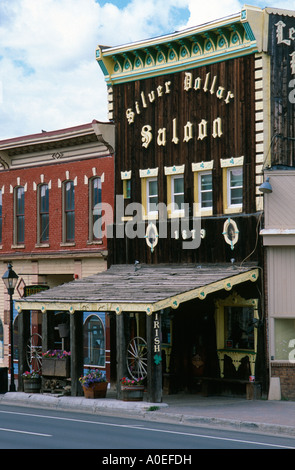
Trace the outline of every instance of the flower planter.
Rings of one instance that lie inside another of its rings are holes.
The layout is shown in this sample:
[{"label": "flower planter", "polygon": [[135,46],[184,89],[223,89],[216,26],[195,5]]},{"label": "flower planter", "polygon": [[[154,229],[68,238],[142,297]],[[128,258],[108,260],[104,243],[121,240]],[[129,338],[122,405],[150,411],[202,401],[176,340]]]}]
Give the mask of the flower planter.
[{"label": "flower planter", "polygon": [[143,401],[144,387],[143,385],[131,385],[129,386],[121,385],[122,396],[122,400],[125,401]]},{"label": "flower planter", "polygon": [[106,382],[98,382],[90,385],[89,387],[83,386],[83,389],[85,398],[105,398],[106,396],[108,383]]},{"label": "flower planter", "polygon": [[70,357],[58,358],[51,358],[43,357],[42,362],[42,373],[44,376],[65,377],[67,378],[70,377]]},{"label": "flower planter", "polygon": [[41,385],[41,379],[39,378],[31,378],[29,379],[25,379],[23,380],[24,390],[25,393],[40,393]]}]

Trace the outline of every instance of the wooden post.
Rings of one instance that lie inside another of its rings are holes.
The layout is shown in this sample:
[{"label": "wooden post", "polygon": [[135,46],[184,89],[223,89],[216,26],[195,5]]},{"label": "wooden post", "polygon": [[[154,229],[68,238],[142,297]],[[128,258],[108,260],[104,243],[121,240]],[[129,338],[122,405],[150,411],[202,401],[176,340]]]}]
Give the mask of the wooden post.
[{"label": "wooden post", "polygon": [[116,351],[117,355],[116,360],[117,358],[117,399],[122,399],[121,389],[121,385],[120,380],[122,377],[127,375],[126,352],[127,343],[129,332],[129,327],[128,329],[129,321],[129,313],[122,313],[116,316],[116,333],[117,349]]},{"label": "wooden post", "polygon": [[54,348],[54,312],[52,311],[53,312],[48,311],[48,312],[42,314],[42,351],[45,352],[49,350]]},{"label": "wooden post", "polygon": [[71,396],[83,396],[83,390],[81,385],[79,379],[83,373],[84,360],[83,355],[83,312],[77,311],[73,314],[70,314],[70,334],[71,356]]},{"label": "wooden post", "polygon": [[147,333],[148,356],[147,379],[147,398],[149,402],[156,403],[162,403],[162,366],[161,343],[160,339],[161,329],[161,317],[160,312],[156,312],[151,315],[146,317]]},{"label": "wooden post", "polygon": [[23,391],[23,379],[22,374],[26,371],[30,369],[27,362],[27,347],[30,336],[30,311],[23,311],[18,314],[18,391]]}]

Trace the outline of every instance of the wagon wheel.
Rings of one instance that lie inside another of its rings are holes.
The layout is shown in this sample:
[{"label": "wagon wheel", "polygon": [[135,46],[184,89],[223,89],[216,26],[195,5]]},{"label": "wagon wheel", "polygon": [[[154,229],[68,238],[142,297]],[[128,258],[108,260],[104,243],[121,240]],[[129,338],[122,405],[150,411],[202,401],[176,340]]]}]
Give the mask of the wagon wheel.
[{"label": "wagon wheel", "polygon": [[129,343],[127,349],[127,367],[130,374],[134,379],[145,378],[147,375],[147,342],[143,338],[139,337],[134,337]]},{"label": "wagon wheel", "polygon": [[38,333],[34,333],[29,339],[27,345],[26,353],[27,357],[27,363],[31,371],[33,368],[33,370],[40,371],[42,366],[42,338]]}]

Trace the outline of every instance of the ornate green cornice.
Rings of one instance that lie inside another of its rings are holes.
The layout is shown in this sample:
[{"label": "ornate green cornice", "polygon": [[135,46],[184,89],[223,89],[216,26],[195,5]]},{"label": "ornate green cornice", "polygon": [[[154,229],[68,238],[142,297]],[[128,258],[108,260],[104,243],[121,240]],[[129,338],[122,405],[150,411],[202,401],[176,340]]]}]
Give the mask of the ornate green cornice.
[{"label": "ornate green cornice", "polygon": [[[96,59],[102,70],[109,85],[126,82],[179,71],[253,53],[259,49],[257,45],[257,31],[259,36],[262,29],[262,10],[248,7],[240,13],[224,19],[165,36],[116,47],[109,47],[98,46],[96,50]],[[252,23],[255,33],[253,32]]]}]

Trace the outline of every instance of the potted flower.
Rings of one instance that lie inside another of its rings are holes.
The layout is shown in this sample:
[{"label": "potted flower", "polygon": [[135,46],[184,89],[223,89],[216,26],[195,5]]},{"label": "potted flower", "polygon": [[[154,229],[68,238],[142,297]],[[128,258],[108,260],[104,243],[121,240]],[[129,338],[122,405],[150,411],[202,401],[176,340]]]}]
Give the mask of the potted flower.
[{"label": "potted flower", "polygon": [[129,377],[124,377],[119,381],[121,382],[121,386],[122,396],[123,401],[141,401],[143,400],[144,388],[143,381],[144,383],[144,378],[133,379],[127,378]]},{"label": "potted flower", "polygon": [[70,377],[70,359],[71,353],[67,351],[61,350],[49,350],[42,354],[42,372],[43,376],[67,377],[66,378]]},{"label": "potted flower", "polygon": [[23,379],[24,391],[26,393],[40,393],[41,385],[41,378],[40,373],[34,370],[30,370],[32,371],[27,371],[22,374]]},{"label": "potted flower", "polygon": [[89,371],[86,375],[80,377],[79,380],[83,388],[84,396],[87,398],[106,398],[107,386],[108,385],[105,374],[101,371],[97,369],[94,369]]}]

